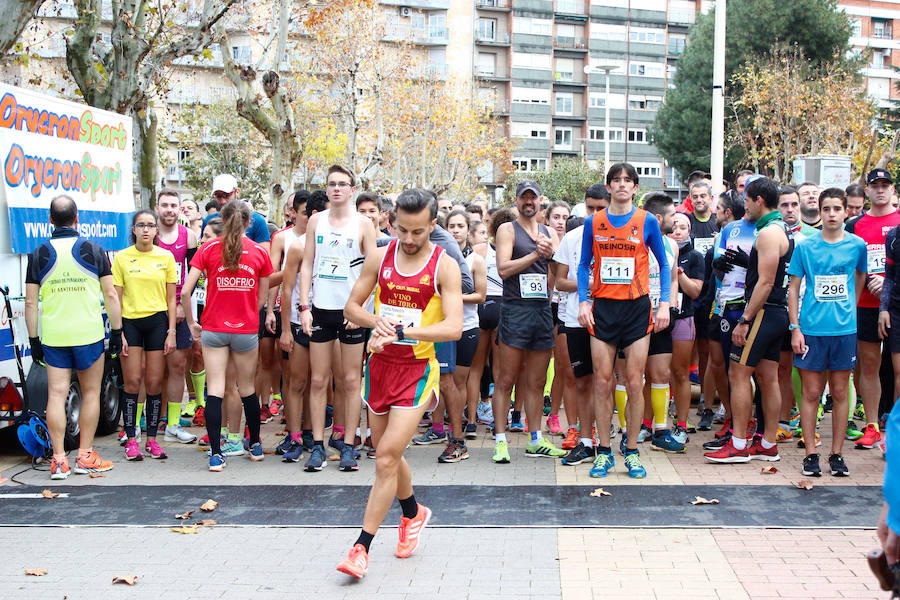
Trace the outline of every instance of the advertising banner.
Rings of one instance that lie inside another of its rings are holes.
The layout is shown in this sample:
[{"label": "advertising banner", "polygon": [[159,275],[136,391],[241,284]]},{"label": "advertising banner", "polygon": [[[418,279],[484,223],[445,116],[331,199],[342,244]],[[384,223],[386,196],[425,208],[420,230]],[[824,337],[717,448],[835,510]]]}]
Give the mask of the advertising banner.
[{"label": "advertising banner", "polygon": [[0,158],[3,162],[3,183],[9,215],[11,249],[16,254],[29,253],[50,237],[49,208],[52,198],[62,194],[72,197],[78,206],[79,232],[107,250],[120,250],[130,245],[130,223],[134,208],[132,165],[132,121],[130,117],[71,102],[0,83]]}]

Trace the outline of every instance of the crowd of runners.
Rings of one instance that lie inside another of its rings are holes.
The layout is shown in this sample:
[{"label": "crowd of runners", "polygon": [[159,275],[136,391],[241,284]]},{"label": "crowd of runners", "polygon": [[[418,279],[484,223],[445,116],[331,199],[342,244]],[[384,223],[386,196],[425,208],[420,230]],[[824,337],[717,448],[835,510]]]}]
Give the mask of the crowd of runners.
[{"label": "crowd of runners", "polygon": [[[104,354],[120,355],[125,385],[121,441],[126,461],[167,458],[157,440],[206,445],[209,471],[222,471],[238,455],[262,462],[261,425],[280,418],[286,431],[274,454],[313,473],[325,468],[333,451],[340,471],[358,471],[362,454],[375,459],[376,477],[360,537],[339,570],[358,577],[366,572],[368,546],[396,496],[403,511],[397,557],[410,556],[431,513],[413,498],[410,468],[402,456],[408,445],[444,444],[438,463],[455,463],[468,458],[467,442],[486,430],[494,439],[493,463],[504,464],[523,457],[554,458],[571,467],[587,463],[591,477],[605,478],[615,466],[614,438],[629,476],[647,477],[639,449],[685,454],[695,431],[717,429],[703,454],[712,464],[779,460],[778,443],[798,443],[807,452],[799,469],[808,476],[851,474],[842,452],[845,439],[862,449],[884,448],[882,429],[900,385],[900,307],[897,195],[889,172],[877,168],[866,175],[866,185],[821,189],[812,182],[790,187],[746,170],[718,196],[707,173],[691,174],[684,203],[661,191],[638,195],[639,174],[629,163],[616,163],[576,207],[545,197],[536,181],[518,181],[512,206],[492,209],[482,200],[458,204],[422,189],[406,190],[393,199],[358,190],[354,172],[337,164],[328,170],[323,191],[294,191],[283,209],[287,227],[277,230],[239,198],[238,180],[228,174],[215,177],[212,202],[203,207],[167,188],[159,192],[155,209],[133,215],[133,245],[109,259],[100,247],[78,236],[76,204],[64,195],[51,203],[52,238],[32,254],[28,265],[26,315],[33,358],[47,363],[50,388],[47,417],[53,439],[52,479],[66,478],[71,470],[63,449],[64,395],[72,368],[81,378],[87,406],[97,390]],[[114,466],[92,449],[91,410],[82,410],[82,437],[73,472],[106,471]],[[826,412],[832,412],[831,448],[820,465],[818,424]],[[511,452],[508,435],[526,435],[523,454]],[[113,329],[105,354],[101,300]],[[43,303],[39,338],[37,299]],[[199,440],[190,428],[206,427]]]}]

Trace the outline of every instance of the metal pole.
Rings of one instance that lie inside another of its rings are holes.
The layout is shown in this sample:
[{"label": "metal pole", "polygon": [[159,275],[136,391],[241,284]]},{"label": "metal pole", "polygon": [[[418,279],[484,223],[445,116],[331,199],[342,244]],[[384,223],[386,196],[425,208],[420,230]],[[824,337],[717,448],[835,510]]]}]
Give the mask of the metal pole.
[{"label": "metal pole", "polygon": [[610,73],[611,69],[608,68],[604,70],[606,79],[605,86],[605,120],[604,143],[605,141],[603,171],[604,173],[608,171],[610,164],[610,109],[609,105],[610,97]]},{"label": "metal pole", "polygon": [[712,117],[710,159],[710,172],[712,176],[713,191],[717,194],[722,192],[722,182],[724,174],[724,93],[725,73],[726,9],[727,0],[716,0],[715,8],[714,62],[712,100]]}]

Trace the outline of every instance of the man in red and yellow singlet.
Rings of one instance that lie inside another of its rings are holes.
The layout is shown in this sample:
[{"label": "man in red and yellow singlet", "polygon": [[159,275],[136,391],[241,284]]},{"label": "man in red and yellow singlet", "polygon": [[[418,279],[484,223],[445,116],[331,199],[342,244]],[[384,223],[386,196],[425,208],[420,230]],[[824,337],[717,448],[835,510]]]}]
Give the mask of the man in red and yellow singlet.
[{"label": "man in red and yellow singlet", "polygon": [[[359,579],[367,571],[369,546],[396,496],[399,500],[402,512],[396,557],[407,558],[417,548],[421,531],[430,520],[431,510],[417,503],[413,495],[410,468],[403,455],[427,407],[438,400],[439,366],[435,357],[434,342],[457,341],[462,333],[462,298],[460,269],[454,260],[445,260],[444,251],[430,242],[428,238],[435,226],[436,197],[425,189],[410,189],[397,197],[395,231],[398,239],[366,256],[360,276],[353,288],[344,312],[346,319],[373,330],[369,345],[370,355],[366,363],[363,398],[369,410],[368,420],[376,453],[376,477],[367,503],[361,535],[337,570]],[[363,309],[375,289],[375,315]]]}]

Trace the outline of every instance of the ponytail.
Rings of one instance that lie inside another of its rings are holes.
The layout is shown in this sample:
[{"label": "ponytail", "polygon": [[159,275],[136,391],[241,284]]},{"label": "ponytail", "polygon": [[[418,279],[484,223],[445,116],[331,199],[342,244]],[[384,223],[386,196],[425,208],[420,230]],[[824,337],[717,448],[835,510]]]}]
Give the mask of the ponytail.
[{"label": "ponytail", "polygon": [[224,223],[222,259],[224,267],[229,270],[237,270],[243,250],[243,244],[242,239],[251,217],[249,208],[242,200],[232,200],[222,208],[220,215]]}]

